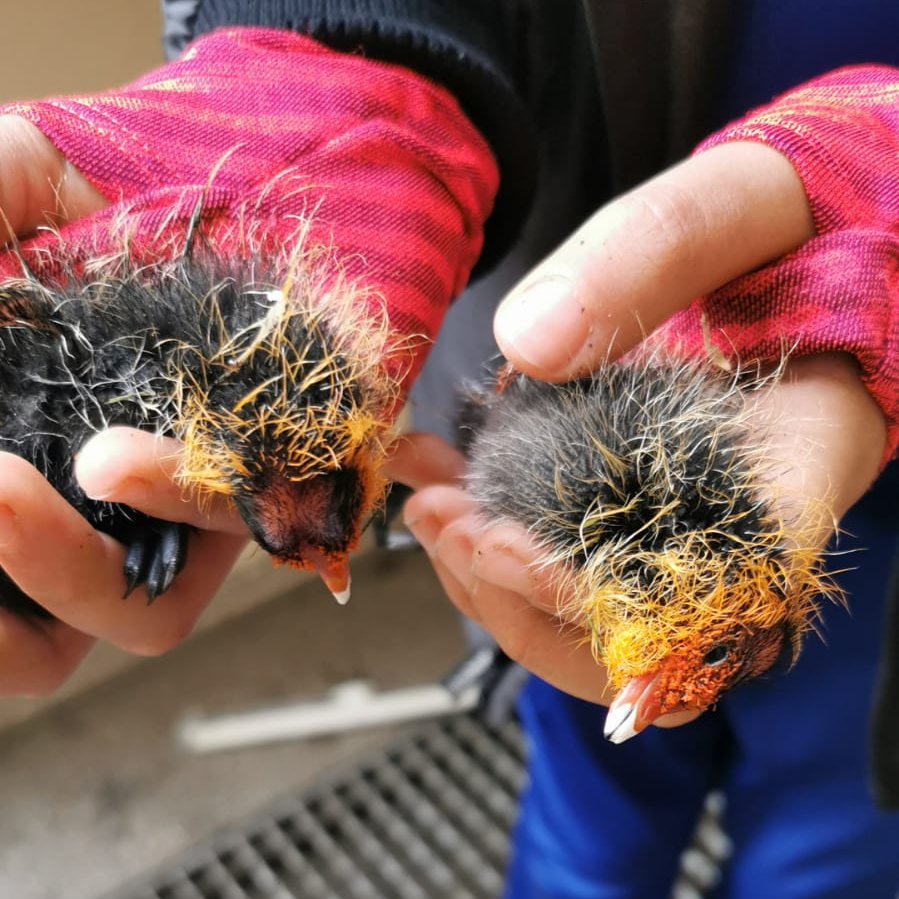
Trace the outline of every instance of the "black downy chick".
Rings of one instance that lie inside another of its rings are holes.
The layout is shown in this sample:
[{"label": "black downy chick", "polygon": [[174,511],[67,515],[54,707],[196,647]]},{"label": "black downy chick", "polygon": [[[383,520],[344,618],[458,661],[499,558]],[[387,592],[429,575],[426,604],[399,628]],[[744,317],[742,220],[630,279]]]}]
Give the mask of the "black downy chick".
[{"label": "black downy chick", "polygon": [[771,388],[778,378],[723,371],[711,363],[677,360],[657,350],[602,367],[591,377],[564,384],[547,384],[505,370],[492,388],[472,394],[462,415],[468,460],[466,484],[487,519],[524,524],[543,551],[543,561],[569,572],[560,588],[560,616],[579,623],[617,693],[606,720],[607,737],[617,743],[629,738],[665,713],[710,708],[728,688],[770,670],[780,657],[796,655],[820,594],[837,593],[813,541],[805,541],[802,516],[787,522],[772,506],[765,484],[773,475],[748,403],[752,394]]},{"label": "black downy chick", "polygon": [[[363,519],[382,497],[385,483],[379,473],[396,389],[381,365],[389,349],[386,323],[345,289],[340,300],[293,261],[275,270],[256,259],[225,264],[201,248],[177,260],[138,266],[124,254],[81,271],[74,264],[51,284],[41,282],[27,270],[24,278],[0,284],[0,448],[28,460],[96,528],[120,540],[127,549],[122,593],[126,595],[142,584],[150,601],[166,591],[186,560],[189,538],[186,526],[152,519],[123,505],[87,499],[74,477],[74,458],[88,438],[111,425],[125,425],[180,439],[185,445],[179,480],[198,497],[216,493],[230,496],[257,542],[278,561],[317,570],[336,597],[345,602],[350,591],[346,557],[357,541]],[[0,607],[37,620],[49,615],[2,572],[0,576]]]}]

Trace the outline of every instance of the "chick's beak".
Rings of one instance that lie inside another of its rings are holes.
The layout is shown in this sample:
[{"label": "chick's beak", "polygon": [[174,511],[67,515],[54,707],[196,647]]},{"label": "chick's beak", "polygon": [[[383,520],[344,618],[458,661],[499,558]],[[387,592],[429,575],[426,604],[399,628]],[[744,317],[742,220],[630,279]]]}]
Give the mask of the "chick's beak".
[{"label": "chick's beak", "polygon": [[304,548],[303,553],[303,560],[306,565],[316,571],[327,588],[341,605],[345,605],[350,599],[351,581],[348,559],[345,554],[327,554],[312,548]]},{"label": "chick's beak", "polygon": [[642,731],[662,715],[662,695],[659,671],[654,671],[632,678],[622,689],[608,708],[604,729],[604,737],[611,742],[617,744],[624,742]]}]

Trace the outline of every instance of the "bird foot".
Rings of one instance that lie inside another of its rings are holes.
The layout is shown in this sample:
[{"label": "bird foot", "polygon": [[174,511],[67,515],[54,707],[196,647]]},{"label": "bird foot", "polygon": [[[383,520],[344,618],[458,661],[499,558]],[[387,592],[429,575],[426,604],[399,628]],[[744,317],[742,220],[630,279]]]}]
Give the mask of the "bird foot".
[{"label": "bird foot", "polygon": [[170,587],[175,577],[186,563],[189,528],[186,524],[159,521],[147,528],[141,535],[132,540],[127,550],[124,566],[126,589],[123,598],[127,598],[142,583],[146,590],[148,606]]}]

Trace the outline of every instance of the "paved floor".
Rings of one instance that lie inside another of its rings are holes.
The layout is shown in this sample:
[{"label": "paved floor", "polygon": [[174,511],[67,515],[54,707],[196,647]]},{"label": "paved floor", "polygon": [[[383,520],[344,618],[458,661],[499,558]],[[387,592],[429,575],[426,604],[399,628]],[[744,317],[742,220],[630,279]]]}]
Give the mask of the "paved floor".
[{"label": "paved floor", "polygon": [[111,682],[0,735],[0,898],[5,899],[93,899],[206,836],[211,830],[253,811],[287,789],[310,783],[322,771],[335,770],[397,733],[385,731],[194,758],[179,751],[172,736],[175,723],[188,711],[221,712],[294,698],[313,698],[342,680],[363,677],[386,689],[437,679],[462,656],[463,646],[456,617],[439,592],[422,554],[371,554],[354,567],[354,600],[342,610],[314,583],[192,640],[163,658],[149,661]]}]

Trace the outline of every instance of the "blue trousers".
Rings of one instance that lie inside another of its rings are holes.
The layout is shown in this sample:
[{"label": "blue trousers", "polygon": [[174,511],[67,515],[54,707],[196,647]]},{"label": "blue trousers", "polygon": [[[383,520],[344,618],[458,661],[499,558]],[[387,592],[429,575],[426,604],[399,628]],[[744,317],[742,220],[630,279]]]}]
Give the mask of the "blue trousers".
[{"label": "blue trousers", "polygon": [[867,549],[836,560],[856,567],[838,578],[850,597],[851,613],[833,605],[823,610],[822,640],[810,634],[798,664],[787,674],[742,686],[692,724],[674,730],[651,729],[619,747],[603,740],[604,709],[570,697],[533,678],[522,695],[520,711],[529,742],[529,777],[514,838],[505,899],[668,899],[681,854],[691,835],[708,790],[720,787],[727,797],[725,828],[735,847],[715,899],[896,899],[899,888],[899,814],[878,811],[870,797],[868,767],[869,714],[883,627],[883,601],[892,560],[899,546],[896,511],[881,499],[861,503],[842,523],[854,537],[840,539],[840,549],[853,544]]}]

